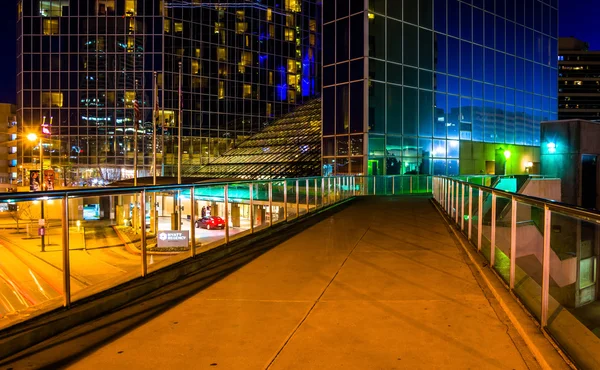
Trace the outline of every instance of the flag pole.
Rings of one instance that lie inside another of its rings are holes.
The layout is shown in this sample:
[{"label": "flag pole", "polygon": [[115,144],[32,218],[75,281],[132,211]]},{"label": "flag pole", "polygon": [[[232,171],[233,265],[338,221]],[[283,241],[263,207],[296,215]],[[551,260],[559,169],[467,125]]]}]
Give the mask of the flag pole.
[{"label": "flag pole", "polygon": [[157,128],[158,108],[158,94],[157,77],[157,73],[155,70],[154,75],[154,101],[155,107],[153,117],[153,162],[152,166],[153,170],[153,185],[156,185],[156,163],[157,165],[156,156],[156,151],[157,141],[156,132]]},{"label": "flag pole", "polygon": [[133,103],[134,107],[134,150],[133,148],[134,154],[134,161],[133,165],[134,169],[134,186],[137,186],[137,163],[138,157],[137,153],[138,147],[137,149],[138,143],[138,116],[136,106],[137,102],[138,88],[138,81],[136,78],[135,83],[135,98]]},{"label": "flag pole", "polygon": [[181,174],[182,150],[181,146],[182,138],[182,103],[183,105],[182,96],[182,63],[183,62],[179,61],[179,96],[178,129],[178,166],[177,170],[178,176],[178,184],[182,184]]}]

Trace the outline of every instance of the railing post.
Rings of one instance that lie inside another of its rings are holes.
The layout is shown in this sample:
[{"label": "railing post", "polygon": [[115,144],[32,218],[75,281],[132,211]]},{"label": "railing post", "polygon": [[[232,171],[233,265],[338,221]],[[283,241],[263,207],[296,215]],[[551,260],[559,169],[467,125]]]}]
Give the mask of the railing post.
[{"label": "railing post", "polygon": [[317,180],[318,179],[314,178],[314,199],[315,211],[318,207],[318,193]]},{"label": "railing post", "polygon": [[330,205],[331,203],[331,194],[330,196],[331,190],[331,177],[327,177],[327,204]]},{"label": "railing post", "polygon": [[250,183],[249,186],[249,197],[250,213],[249,211],[250,219],[250,223],[251,233],[254,233],[254,213],[253,194],[253,183]]},{"label": "railing post", "polygon": [[410,193],[411,195],[413,192],[413,176],[409,176]]},{"label": "railing post", "polygon": [[284,219],[287,223],[288,219],[288,215],[287,202],[287,181],[285,178],[283,183],[284,193]]},{"label": "railing post", "polygon": [[392,175],[392,195],[395,195],[395,176]]},{"label": "railing post", "polygon": [[483,214],[482,216],[483,208],[483,190],[479,189],[478,192],[479,197],[478,198],[478,241],[477,243],[478,251],[480,251],[482,246],[482,228]]},{"label": "railing post", "polygon": [[[427,193],[429,193],[429,189],[430,189],[429,185],[429,181],[430,177],[428,176],[426,176],[426,189]],[[432,181],[433,183],[433,179],[432,177]],[[432,183],[432,187],[433,189],[433,185]]]},{"label": "railing post", "polygon": [[225,226],[225,244],[229,243],[230,236],[229,224],[229,220],[228,199],[228,194],[229,186],[227,183],[224,187],[224,206]]},{"label": "railing post", "polygon": [[297,218],[301,217],[300,216],[299,205],[299,180],[297,179],[295,180],[296,196],[296,210]]},{"label": "railing post", "polygon": [[374,174],[373,179],[373,195],[376,195],[376,178],[377,178]]},{"label": "railing post", "polygon": [[468,200],[469,206],[469,210],[468,229],[468,240],[472,240],[472,222],[473,216],[472,209],[473,209],[472,205],[473,199],[472,195],[473,193],[473,189],[471,186],[467,185],[469,189],[469,202]]},{"label": "railing post", "polygon": [[460,185],[461,189],[461,231],[464,231],[464,222],[465,216],[464,218],[465,210],[465,191],[466,185],[462,184]]},{"label": "railing post", "polygon": [[454,190],[455,192],[454,185],[454,181],[452,180],[450,180],[450,190],[449,194],[450,200],[450,210],[449,214],[451,219],[453,217],[454,209],[455,209],[454,204]]},{"label": "railing post", "polygon": [[322,207],[324,207],[326,203],[325,204],[325,199],[324,184],[325,180],[322,176],[321,181],[321,201]]},{"label": "railing post", "polygon": [[547,326],[548,320],[549,293],[550,277],[550,261],[551,219],[551,212],[548,206],[544,205],[544,224],[543,247],[542,270],[542,280],[541,303],[541,326],[543,327]]},{"label": "railing post", "polygon": [[511,229],[510,252],[510,276],[509,285],[511,290],[514,289],[516,268],[516,247],[517,225],[517,203],[516,199],[512,196],[511,205]]},{"label": "railing post", "polygon": [[308,177],[305,181],[305,188],[306,204],[307,214],[308,214],[310,210],[309,197],[309,180]]},{"label": "railing post", "polygon": [[[141,219],[141,223],[139,219],[138,221],[141,226],[141,243],[140,250],[141,248],[142,268],[142,277],[145,277],[147,274],[147,246],[146,233],[145,216],[146,194],[145,188],[141,193],[140,208],[140,212],[137,213]],[[134,206],[137,207],[137,204]]]},{"label": "railing post", "polygon": [[196,211],[195,196],[195,188],[193,185],[190,189],[190,208],[191,216],[190,225],[190,229],[191,247],[190,254],[192,258],[195,256],[195,249],[196,245],[195,234],[195,222],[196,214],[195,216]]},{"label": "railing post", "polygon": [[268,183],[268,187],[269,205],[269,226],[272,226],[273,224],[273,216],[272,197],[272,189],[273,181],[269,181]]},{"label": "railing post", "polygon": [[495,254],[496,232],[496,215],[497,195],[494,193],[492,193],[492,211],[491,220],[490,255],[490,265],[493,269],[495,262]]},{"label": "railing post", "polygon": [[460,185],[458,181],[455,181],[455,219],[458,226],[459,222],[459,209],[459,201]]},{"label": "railing post", "polygon": [[62,227],[62,240],[63,246],[62,250],[63,268],[63,278],[64,300],[64,308],[70,308],[71,300],[70,277],[70,258],[69,251],[70,253],[69,238],[69,215],[68,198],[68,194],[65,194],[63,198],[63,203],[62,216],[63,220]]}]

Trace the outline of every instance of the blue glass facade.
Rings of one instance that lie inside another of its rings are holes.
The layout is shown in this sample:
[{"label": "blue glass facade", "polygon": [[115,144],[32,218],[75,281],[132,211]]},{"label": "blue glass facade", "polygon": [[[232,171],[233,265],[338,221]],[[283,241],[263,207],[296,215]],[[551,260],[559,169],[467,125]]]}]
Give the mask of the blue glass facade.
[{"label": "blue glass facade", "polygon": [[517,173],[524,172],[523,162],[535,162],[539,159],[540,122],[557,118],[557,0],[337,0],[323,3],[323,165],[339,173],[401,174],[405,173],[448,174],[491,172],[498,148],[510,149],[514,154],[510,171]]}]

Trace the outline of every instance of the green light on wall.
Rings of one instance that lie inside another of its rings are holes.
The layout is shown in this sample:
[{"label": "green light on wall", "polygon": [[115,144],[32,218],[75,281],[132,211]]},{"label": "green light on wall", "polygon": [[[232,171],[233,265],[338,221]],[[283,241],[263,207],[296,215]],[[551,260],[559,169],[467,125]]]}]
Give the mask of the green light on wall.
[{"label": "green light on wall", "polygon": [[511,157],[511,152],[509,150],[505,150],[507,151],[504,151],[504,155],[507,160]]},{"label": "green light on wall", "polygon": [[546,144],[549,153],[555,153],[556,151],[556,143],[552,142],[550,142]]}]

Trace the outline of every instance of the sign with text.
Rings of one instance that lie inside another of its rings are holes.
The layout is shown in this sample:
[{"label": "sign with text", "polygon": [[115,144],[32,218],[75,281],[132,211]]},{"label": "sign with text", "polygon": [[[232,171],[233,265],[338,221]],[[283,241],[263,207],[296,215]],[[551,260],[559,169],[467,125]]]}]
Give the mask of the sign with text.
[{"label": "sign with text", "polygon": [[189,239],[189,230],[183,230],[179,231],[177,230],[167,230],[163,231],[159,231],[157,238],[157,246],[160,248],[183,247],[188,247]]}]

